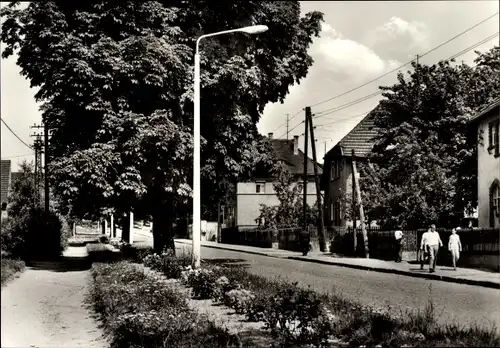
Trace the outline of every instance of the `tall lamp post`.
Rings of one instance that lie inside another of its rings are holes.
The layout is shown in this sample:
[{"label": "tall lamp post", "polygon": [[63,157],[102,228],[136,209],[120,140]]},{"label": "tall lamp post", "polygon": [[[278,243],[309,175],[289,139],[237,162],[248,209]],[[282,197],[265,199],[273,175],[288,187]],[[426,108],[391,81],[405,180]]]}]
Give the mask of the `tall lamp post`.
[{"label": "tall lamp post", "polygon": [[201,39],[214,36],[238,32],[250,34],[257,34],[267,31],[268,27],[264,25],[256,25],[212,33],[203,35],[198,38],[196,42],[194,76],[194,144],[193,167],[193,213],[192,236],[192,260],[193,268],[199,268],[200,264],[201,244],[200,238],[201,234],[201,204],[200,171],[200,69],[199,44]]}]

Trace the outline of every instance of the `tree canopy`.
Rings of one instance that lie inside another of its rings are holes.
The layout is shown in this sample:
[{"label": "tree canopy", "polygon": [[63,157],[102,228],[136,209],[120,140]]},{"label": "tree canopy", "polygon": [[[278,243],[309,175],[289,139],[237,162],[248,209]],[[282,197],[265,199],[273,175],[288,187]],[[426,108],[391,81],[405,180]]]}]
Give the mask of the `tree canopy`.
[{"label": "tree canopy", "polygon": [[200,35],[255,24],[266,24],[269,32],[252,36],[240,33],[204,39],[201,43],[201,94],[202,176],[202,198],[218,190],[217,180],[233,181],[250,170],[261,140],[256,127],[266,104],[284,100],[290,86],[304,78],[313,62],[307,50],[314,37],[319,35],[323,14],[315,11],[301,16],[299,1],[196,2],[192,1],[174,1],[71,3],[60,1],[32,2],[22,10],[17,1],[1,9],[2,25],[1,41],[5,44],[4,59],[17,52],[22,75],[29,79],[32,87],[40,88],[35,98],[42,103],[43,119],[51,131],[51,175],[58,190],[74,207],[73,211],[79,215],[99,215],[106,209],[125,211],[135,206],[157,206],[157,202],[183,202],[190,196],[192,171],[193,65],[195,41]]},{"label": "tree canopy", "polygon": [[361,184],[363,188],[363,203],[371,220],[377,220],[384,225],[394,225],[402,223],[410,228],[421,227],[433,222],[442,225],[459,224],[466,212],[477,206],[477,179],[476,136],[470,139],[469,117],[500,95],[500,48],[496,47],[482,55],[479,51],[473,67],[463,64],[458,65],[451,61],[443,61],[431,66],[413,64],[413,71],[406,76],[400,73],[396,85],[381,88],[384,98],[371,113],[379,134],[376,139],[370,165],[361,164]]}]

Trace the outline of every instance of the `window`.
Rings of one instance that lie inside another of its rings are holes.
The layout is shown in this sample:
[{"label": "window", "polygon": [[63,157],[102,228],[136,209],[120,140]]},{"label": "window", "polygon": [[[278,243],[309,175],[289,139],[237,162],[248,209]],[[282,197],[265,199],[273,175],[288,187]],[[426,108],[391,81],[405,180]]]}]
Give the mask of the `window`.
[{"label": "window", "polygon": [[331,162],[331,180],[334,180],[339,178],[340,177],[341,169],[341,160],[336,160]]},{"label": "window", "polygon": [[488,132],[488,150],[489,154],[494,153],[495,158],[496,157],[500,156],[500,143],[499,134],[500,120],[494,121],[489,123]]},{"label": "window", "polygon": [[256,183],[256,193],[265,193],[265,183],[263,182],[259,183]]},{"label": "window", "polygon": [[334,222],[334,206],[333,202],[330,202],[330,221],[333,222]]},{"label": "window", "polygon": [[490,189],[490,227],[497,227],[498,224],[500,224],[500,219],[499,221],[500,215],[500,182],[497,180],[495,180],[492,185]]}]

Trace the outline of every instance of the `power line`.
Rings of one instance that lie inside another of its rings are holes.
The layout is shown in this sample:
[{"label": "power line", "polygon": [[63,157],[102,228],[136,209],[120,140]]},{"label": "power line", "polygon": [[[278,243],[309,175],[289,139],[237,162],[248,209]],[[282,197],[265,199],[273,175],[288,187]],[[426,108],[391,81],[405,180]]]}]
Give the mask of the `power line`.
[{"label": "power line", "polygon": [[32,156],[34,155],[32,152],[31,154],[27,154],[21,155],[12,156],[2,157],[2,159],[10,159],[24,157]]},{"label": "power line", "polygon": [[[320,118],[338,111],[342,110],[370,99],[382,94],[384,91],[378,91],[371,94],[362,97],[339,106],[317,112],[315,114],[315,118]],[[455,54],[446,59],[446,61],[454,59],[468,52],[489,41],[499,35],[499,31],[482,40]]]},{"label": "power line", "polygon": [[2,123],[6,126],[11,133],[21,142],[26,146],[31,149],[32,149],[32,146],[29,145],[20,138],[9,126],[3,119],[2,117],[1,119]]},{"label": "power line", "polygon": [[[313,107],[333,100],[350,93],[361,88],[382,78],[397,71],[406,66],[412,63],[415,60],[412,60],[382,75],[359,86],[347,91],[343,93],[332,97],[323,101],[310,105]],[[500,12],[496,12],[496,13],[490,16],[482,21],[460,33],[448,40],[435,47],[428,51],[418,56],[422,57],[430,53],[452,41],[463,35],[468,32],[492,18],[496,16]]]},{"label": "power line", "polygon": [[[288,123],[289,122],[292,120],[299,114],[304,110],[302,109],[301,109],[292,116],[288,119]],[[270,132],[274,132],[273,133],[279,129],[283,126],[286,125],[287,121],[286,120],[276,128]],[[286,133],[285,134],[286,136]]]}]

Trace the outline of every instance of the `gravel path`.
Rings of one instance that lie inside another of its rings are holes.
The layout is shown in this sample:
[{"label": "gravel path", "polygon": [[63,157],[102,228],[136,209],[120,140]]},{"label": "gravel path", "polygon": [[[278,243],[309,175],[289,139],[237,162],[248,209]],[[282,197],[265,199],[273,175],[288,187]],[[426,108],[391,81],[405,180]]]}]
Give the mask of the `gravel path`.
[{"label": "gravel path", "polygon": [[47,348],[51,347],[66,348],[80,347],[91,348],[100,348],[109,347],[108,343],[104,340],[96,322],[91,317],[91,313],[85,308],[84,297],[86,290],[86,277],[89,271],[58,271],[27,268],[18,279],[12,280],[1,292],[1,348],[26,348],[30,347]]}]

